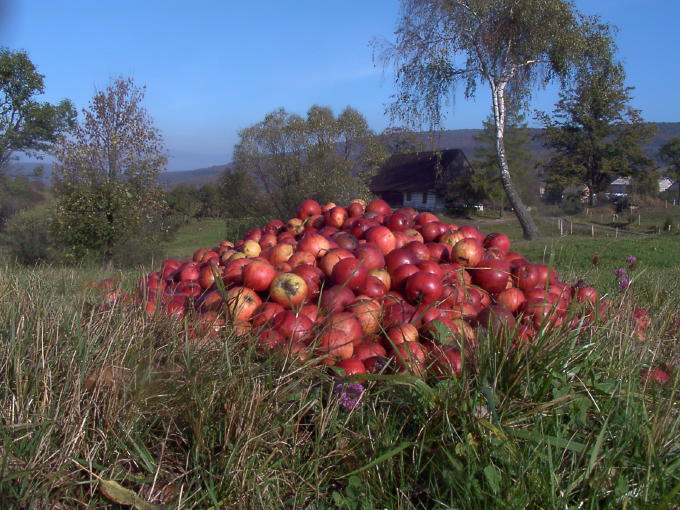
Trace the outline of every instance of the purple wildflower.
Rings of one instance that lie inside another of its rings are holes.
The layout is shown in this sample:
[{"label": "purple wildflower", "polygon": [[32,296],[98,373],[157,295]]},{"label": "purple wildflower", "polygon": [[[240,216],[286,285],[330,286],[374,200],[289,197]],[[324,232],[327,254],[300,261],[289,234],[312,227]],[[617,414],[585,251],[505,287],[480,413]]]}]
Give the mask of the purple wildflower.
[{"label": "purple wildflower", "polygon": [[334,393],[338,395],[340,405],[347,410],[353,410],[357,408],[361,401],[361,399],[365,389],[360,383],[349,383],[347,384],[338,384],[333,388]]},{"label": "purple wildflower", "polygon": [[626,269],[623,268],[619,268],[615,270],[614,269],[613,274],[618,277],[623,277],[627,275],[627,273]]},{"label": "purple wildflower", "polygon": [[633,265],[637,262],[637,258],[633,255],[629,255],[626,259],[626,261],[629,265]]},{"label": "purple wildflower", "polygon": [[619,286],[622,291],[626,290],[629,287],[630,283],[630,279],[626,277],[621,277],[623,278],[619,279]]}]

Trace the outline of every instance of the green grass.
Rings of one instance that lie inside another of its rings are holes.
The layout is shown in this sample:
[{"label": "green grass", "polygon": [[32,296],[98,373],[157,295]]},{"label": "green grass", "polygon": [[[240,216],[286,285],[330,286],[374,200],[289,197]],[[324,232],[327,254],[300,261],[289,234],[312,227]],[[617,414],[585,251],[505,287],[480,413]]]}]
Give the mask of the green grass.
[{"label": "green grass", "polygon": [[635,209],[628,209],[616,214],[610,206],[602,206],[590,209],[575,215],[561,215],[571,221],[592,224],[603,227],[618,228],[623,232],[628,232],[648,234],[671,233],[677,234],[680,230],[680,206],[666,205],[660,205],[642,207]]},{"label": "green grass", "polygon": [[[97,489],[97,476],[116,481],[154,503],[166,503],[169,508],[290,508],[391,509],[472,508],[677,508],[680,497],[680,371],[663,388],[640,379],[641,368],[678,362],[680,340],[669,319],[680,314],[680,239],[677,235],[638,239],[570,237],[514,243],[513,248],[535,261],[553,262],[567,282],[583,279],[597,283],[611,301],[612,317],[581,332],[543,332],[529,349],[515,350],[493,337],[481,335],[474,359],[469,359],[463,379],[420,379],[408,376],[373,377],[360,406],[351,413],[341,408],[333,394],[334,378],[316,365],[275,356],[259,356],[250,337],[239,338],[227,329],[211,340],[195,340],[187,324],[144,315],[135,304],[100,308],[101,293],[83,283],[88,279],[118,276],[126,289],[133,289],[140,274],[135,271],[99,272],[94,268],[22,268],[8,265],[0,269],[0,499],[3,508],[105,508],[108,502]],[[186,258],[199,247],[211,246],[229,235],[220,222],[205,222],[188,227],[168,250],[177,258]],[[611,272],[631,253],[639,258],[630,289],[621,293]],[[645,342],[636,336],[632,310],[646,306],[654,318]],[[592,256],[601,253],[600,264],[593,267]]]},{"label": "green grass", "polygon": [[257,218],[231,219],[216,219],[210,218],[195,221],[180,228],[172,240],[164,245],[164,250],[168,258],[185,259],[190,258],[198,248],[214,246],[225,240],[238,240],[247,229],[262,225],[267,221]]}]

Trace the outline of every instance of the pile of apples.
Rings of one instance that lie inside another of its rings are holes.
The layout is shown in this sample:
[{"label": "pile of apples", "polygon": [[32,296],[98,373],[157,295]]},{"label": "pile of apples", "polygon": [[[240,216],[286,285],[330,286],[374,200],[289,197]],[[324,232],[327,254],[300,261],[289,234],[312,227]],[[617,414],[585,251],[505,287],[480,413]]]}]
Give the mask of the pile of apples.
[{"label": "pile of apples", "polygon": [[511,251],[508,236],[497,233],[483,234],[476,228],[442,222],[436,215],[406,207],[395,210],[378,198],[368,203],[357,199],[346,207],[306,200],[299,205],[296,216],[285,223],[274,219],[262,227],[249,230],[240,241],[197,250],[190,261],[166,260],[159,271],[144,276],[139,289],[148,314],[163,313],[178,319],[188,317],[193,336],[208,337],[227,327],[252,339],[260,353],[279,353],[342,368],[347,376],[385,370],[386,364],[401,372],[423,375],[431,371],[440,376],[461,376],[464,359],[474,359],[479,328],[489,329],[495,337],[517,348],[532,342],[541,328],[582,328],[591,324],[606,307],[593,286],[562,283],[556,270],[543,264],[531,264],[521,255]]}]

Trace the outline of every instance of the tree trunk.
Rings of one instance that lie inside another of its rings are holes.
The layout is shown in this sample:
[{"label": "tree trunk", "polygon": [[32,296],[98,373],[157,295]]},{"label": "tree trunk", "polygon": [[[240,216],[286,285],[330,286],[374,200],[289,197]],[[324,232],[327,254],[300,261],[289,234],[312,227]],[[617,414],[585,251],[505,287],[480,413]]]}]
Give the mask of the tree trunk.
[{"label": "tree trunk", "polygon": [[519,195],[513,183],[507,161],[504,143],[505,113],[505,99],[504,94],[506,83],[492,84],[492,94],[495,125],[496,125],[496,144],[498,160],[501,174],[501,179],[505,192],[522,228],[525,239],[532,240],[540,238],[540,233],[536,225]]}]

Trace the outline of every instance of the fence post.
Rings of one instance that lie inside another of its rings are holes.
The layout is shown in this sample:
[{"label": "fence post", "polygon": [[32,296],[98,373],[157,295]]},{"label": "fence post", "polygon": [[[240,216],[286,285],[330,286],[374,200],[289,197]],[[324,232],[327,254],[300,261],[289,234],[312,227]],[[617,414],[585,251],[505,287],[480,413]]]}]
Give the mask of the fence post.
[{"label": "fence post", "polygon": [[558,218],[558,223],[560,232],[560,236],[563,236],[563,226],[562,219],[560,218]]},{"label": "fence post", "polygon": [[591,225],[591,236],[593,237],[595,236],[594,231],[594,225]]},{"label": "fence post", "polygon": [[570,221],[570,235],[573,235],[573,222]]},{"label": "fence post", "polygon": [[618,238],[618,227],[616,227],[615,232],[615,237]]}]

